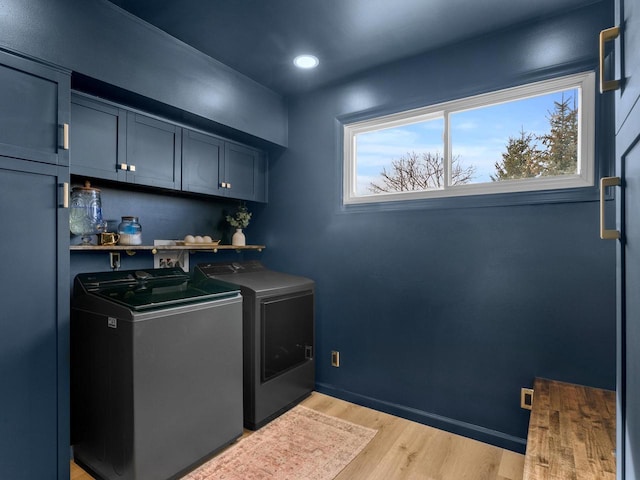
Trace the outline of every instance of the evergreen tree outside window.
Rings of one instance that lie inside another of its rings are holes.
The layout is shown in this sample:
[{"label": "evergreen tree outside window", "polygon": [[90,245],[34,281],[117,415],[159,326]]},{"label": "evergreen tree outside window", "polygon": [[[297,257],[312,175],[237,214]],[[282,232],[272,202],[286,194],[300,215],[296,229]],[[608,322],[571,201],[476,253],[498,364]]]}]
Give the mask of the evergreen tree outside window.
[{"label": "evergreen tree outside window", "polygon": [[538,177],[543,171],[542,157],[543,153],[535,143],[535,136],[522,130],[518,138],[510,137],[505,151],[502,155],[502,161],[495,164],[496,174],[491,176],[491,180],[496,181]]}]

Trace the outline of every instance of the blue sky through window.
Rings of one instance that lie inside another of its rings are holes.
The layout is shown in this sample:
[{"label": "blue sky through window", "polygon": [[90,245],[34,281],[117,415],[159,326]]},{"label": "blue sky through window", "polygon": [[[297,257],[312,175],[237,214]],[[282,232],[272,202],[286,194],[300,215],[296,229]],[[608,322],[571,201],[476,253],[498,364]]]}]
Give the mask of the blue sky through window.
[{"label": "blue sky through window", "polygon": [[[474,109],[455,112],[450,115],[450,130],[453,158],[458,157],[463,167],[475,166],[475,173],[471,183],[491,182],[490,175],[495,174],[495,163],[501,161],[510,137],[519,138],[522,130],[539,136],[550,131],[548,116],[554,109],[554,103],[571,98],[570,107],[574,106],[573,100],[578,101],[578,88]],[[427,152],[443,154],[444,148],[444,119],[440,117],[428,121],[363,133],[359,133],[356,137],[357,162],[356,169],[357,183],[356,190],[358,195],[370,195],[369,186],[371,182],[380,182],[380,172],[386,167],[387,171],[391,172],[391,163],[409,152]]]}]

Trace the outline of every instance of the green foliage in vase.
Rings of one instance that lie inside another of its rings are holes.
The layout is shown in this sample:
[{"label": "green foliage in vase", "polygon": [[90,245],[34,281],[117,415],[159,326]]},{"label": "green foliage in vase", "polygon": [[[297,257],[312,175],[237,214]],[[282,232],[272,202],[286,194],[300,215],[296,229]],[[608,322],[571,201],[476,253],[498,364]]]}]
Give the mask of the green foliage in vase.
[{"label": "green foliage in vase", "polygon": [[233,227],[242,229],[246,228],[249,224],[252,214],[248,211],[247,207],[244,203],[239,205],[236,211],[233,215],[226,215],[226,221]]}]

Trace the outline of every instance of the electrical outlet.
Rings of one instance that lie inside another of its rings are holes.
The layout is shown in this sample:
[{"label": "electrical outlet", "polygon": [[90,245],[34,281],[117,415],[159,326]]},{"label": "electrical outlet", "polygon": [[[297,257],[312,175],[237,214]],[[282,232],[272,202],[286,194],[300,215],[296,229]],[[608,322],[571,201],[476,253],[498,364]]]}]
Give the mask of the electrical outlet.
[{"label": "electrical outlet", "polygon": [[340,355],[339,351],[332,351],[331,354],[331,365],[334,367],[339,367],[340,365]]},{"label": "electrical outlet", "polygon": [[530,410],[532,409],[534,393],[534,390],[530,388],[521,388],[521,408],[525,409]]},{"label": "electrical outlet", "polygon": [[110,252],[110,265],[112,269],[113,270],[117,270],[120,268],[121,262],[120,252]]},{"label": "electrical outlet", "polygon": [[184,251],[171,251],[158,249],[157,253],[154,256],[154,268],[168,268],[179,267],[183,269],[184,271],[189,272],[189,259],[188,252]]}]

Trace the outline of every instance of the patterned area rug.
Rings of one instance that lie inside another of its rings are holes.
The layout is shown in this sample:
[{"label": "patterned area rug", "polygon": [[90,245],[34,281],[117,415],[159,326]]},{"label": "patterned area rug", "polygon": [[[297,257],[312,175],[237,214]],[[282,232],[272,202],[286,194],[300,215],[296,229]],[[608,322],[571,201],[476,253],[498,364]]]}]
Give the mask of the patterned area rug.
[{"label": "patterned area rug", "polygon": [[186,476],[181,480],[331,480],[356,457],[376,434],[375,430],[335,418],[299,405],[243,439]]}]

